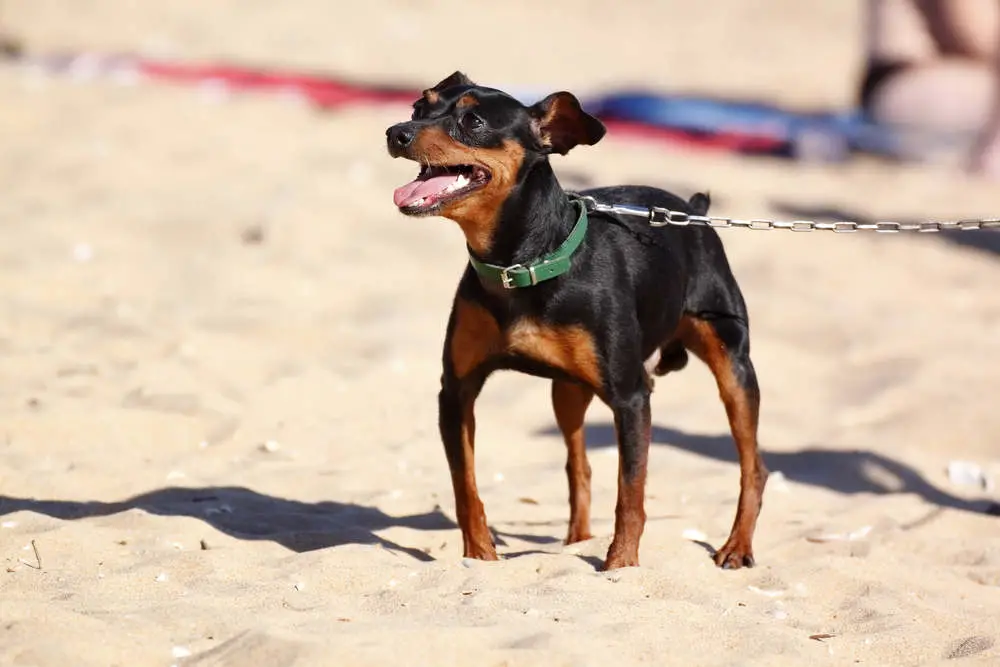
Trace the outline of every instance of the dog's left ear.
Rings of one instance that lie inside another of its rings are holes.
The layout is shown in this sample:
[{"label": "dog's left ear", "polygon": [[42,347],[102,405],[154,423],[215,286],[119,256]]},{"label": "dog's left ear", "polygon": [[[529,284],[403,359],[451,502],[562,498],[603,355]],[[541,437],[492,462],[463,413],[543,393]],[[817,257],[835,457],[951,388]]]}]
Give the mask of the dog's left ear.
[{"label": "dog's left ear", "polygon": [[474,82],[470,79],[461,71],[456,71],[431,88],[427,89],[423,91],[423,96],[431,102],[436,102],[437,94],[450,87],[457,86],[475,86]]},{"label": "dog's left ear", "polygon": [[598,119],[584,112],[577,98],[569,92],[556,92],[529,108],[529,112],[533,119],[532,128],[542,147],[548,152],[554,152],[564,156],[576,145],[594,145],[606,134],[606,128]]}]

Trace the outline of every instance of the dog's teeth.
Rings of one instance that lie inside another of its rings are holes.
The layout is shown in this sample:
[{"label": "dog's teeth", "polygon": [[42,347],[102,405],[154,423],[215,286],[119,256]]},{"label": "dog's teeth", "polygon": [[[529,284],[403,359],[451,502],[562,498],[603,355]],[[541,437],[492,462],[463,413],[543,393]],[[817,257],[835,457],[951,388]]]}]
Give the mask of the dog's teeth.
[{"label": "dog's teeth", "polygon": [[464,175],[465,174],[460,174],[452,184],[448,186],[447,191],[453,191],[467,186],[470,182],[469,178]]}]

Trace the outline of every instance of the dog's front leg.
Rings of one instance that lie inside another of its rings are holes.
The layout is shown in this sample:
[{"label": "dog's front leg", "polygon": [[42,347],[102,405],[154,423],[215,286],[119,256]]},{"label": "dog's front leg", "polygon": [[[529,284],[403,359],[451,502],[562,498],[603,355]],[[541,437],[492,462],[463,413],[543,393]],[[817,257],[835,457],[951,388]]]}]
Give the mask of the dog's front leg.
[{"label": "dog's front leg", "polygon": [[478,493],[475,475],[475,427],[474,404],[483,382],[444,377],[439,395],[439,427],[450,470],[454,492],[457,519],[462,532],[465,557],[486,560],[496,560],[497,556],[491,535],[488,529],[483,504]]},{"label": "dog's front leg", "polygon": [[644,496],[651,431],[650,392],[647,385],[643,384],[632,392],[612,398],[609,402],[613,410],[619,451],[618,493],[614,537],[604,564],[605,570],[638,565],[638,549],[645,522]]},{"label": "dog's front leg", "polygon": [[493,317],[482,307],[461,298],[456,298],[449,322],[443,358],[443,371],[439,396],[439,427],[449,466],[453,485],[457,517],[463,536],[464,556],[484,560],[497,560],[495,548],[487,524],[483,505],[478,493],[475,475],[475,424],[474,405],[489,373],[483,370],[483,364],[498,347],[499,329]]}]

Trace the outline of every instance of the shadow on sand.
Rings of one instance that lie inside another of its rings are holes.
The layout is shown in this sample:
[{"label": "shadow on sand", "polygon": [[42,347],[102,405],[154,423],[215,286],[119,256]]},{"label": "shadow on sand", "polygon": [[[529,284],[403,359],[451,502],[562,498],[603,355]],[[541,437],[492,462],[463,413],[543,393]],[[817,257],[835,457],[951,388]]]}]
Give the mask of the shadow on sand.
[{"label": "shadow on sand", "polygon": [[270,540],[298,553],[346,544],[377,544],[391,550],[407,554],[422,561],[434,560],[424,551],[396,544],[377,535],[376,531],[393,527],[403,527],[418,530],[447,530],[457,528],[456,524],[437,508],[430,512],[400,517],[390,516],[378,509],[355,504],[332,502],[308,503],[270,496],[239,487],[182,488],[171,487],[153,491],[118,502],[85,502],[25,499],[0,496],[0,516],[19,511],[30,511],[65,520],[72,520],[111,515],[138,508],[157,516],[183,516],[199,519],[225,534],[244,540]]},{"label": "shadow on sand", "polygon": [[[773,471],[780,471],[789,481],[821,487],[844,494],[914,494],[939,507],[958,509],[977,513],[998,514],[1000,506],[987,500],[969,500],[954,496],[933,485],[912,467],[878,453],[861,450],[837,450],[818,448],[811,448],[793,452],[770,452],[762,449],[762,455],[768,468]],[[709,435],[691,434],[672,429],[654,426],[652,432],[653,444],[668,446],[720,461],[738,464],[735,446],[730,435]],[[592,449],[617,446],[614,426],[608,422],[586,426],[587,449]],[[558,429],[553,427],[541,430],[540,435],[560,437]]]},{"label": "shadow on sand", "polygon": [[[379,545],[422,561],[435,560],[427,551],[398,544],[375,534],[381,530],[397,527],[428,531],[458,530],[457,524],[437,507],[429,512],[399,517],[389,516],[377,508],[331,501],[309,503],[266,495],[242,487],[180,488],[169,487],[138,495],[119,502],[44,500],[0,496],[0,517],[19,511],[29,511],[64,520],[74,520],[112,515],[134,509],[141,509],[153,515],[197,518],[227,535],[243,540],[268,540],[299,553],[347,544]],[[556,537],[516,533],[492,529],[496,545],[506,547],[505,537],[536,544],[559,543]]]},{"label": "shadow on sand", "polygon": [[[270,540],[298,553],[347,544],[376,544],[422,561],[435,560],[426,550],[401,545],[377,535],[377,531],[397,527],[428,531],[457,530],[457,525],[437,507],[425,513],[393,517],[374,507],[331,501],[309,503],[271,496],[241,487],[180,488],[168,487],[115,502],[44,500],[0,496],[0,517],[18,511],[33,512],[64,520],[107,516],[138,508],[157,516],[181,516],[199,519],[216,529],[240,540]],[[845,494],[914,494],[939,507],[996,515],[1000,513],[1000,505],[986,500],[968,500],[950,494],[928,482],[916,469],[883,455],[868,451],[813,448],[794,452],[761,452],[770,470],[781,471],[788,481],[821,487]],[[736,451],[730,435],[701,435],[653,426],[652,443],[672,447],[736,466]],[[592,449],[616,446],[614,426],[608,422],[586,426],[587,448]],[[505,546],[504,536],[541,545],[561,541],[554,536],[524,535],[493,530],[497,546]],[[555,426],[541,430],[540,435],[560,437]]]}]

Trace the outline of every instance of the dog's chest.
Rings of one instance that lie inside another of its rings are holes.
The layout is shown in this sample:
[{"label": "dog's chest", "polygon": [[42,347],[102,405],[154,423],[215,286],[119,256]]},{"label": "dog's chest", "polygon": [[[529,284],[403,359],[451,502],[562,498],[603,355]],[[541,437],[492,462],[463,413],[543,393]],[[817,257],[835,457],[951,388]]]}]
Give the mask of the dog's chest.
[{"label": "dog's chest", "polygon": [[525,358],[557,369],[597,387],[601,387],[601,375],[595,343],[591,334],[581,326],[555,326],[542,323],[532,319],[521,319],[512,324],[502,335],[502,344],[503,352],[509,355]]}]

